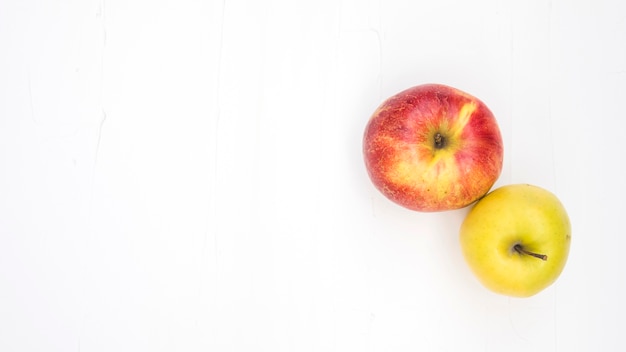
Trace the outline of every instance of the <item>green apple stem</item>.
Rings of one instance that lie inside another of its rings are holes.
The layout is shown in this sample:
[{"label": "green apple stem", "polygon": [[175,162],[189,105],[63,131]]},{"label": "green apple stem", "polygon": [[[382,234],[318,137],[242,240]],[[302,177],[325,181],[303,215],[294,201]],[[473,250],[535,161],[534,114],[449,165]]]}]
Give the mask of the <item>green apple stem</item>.
[{"label": "green apple stem", "polygon": [[525,250],[521,244],[516,244],[513,248],[515,251],[521,254],[529,255],[542,260],[545,261],[548,259],[547,255],[541,254],[536,253]]}]

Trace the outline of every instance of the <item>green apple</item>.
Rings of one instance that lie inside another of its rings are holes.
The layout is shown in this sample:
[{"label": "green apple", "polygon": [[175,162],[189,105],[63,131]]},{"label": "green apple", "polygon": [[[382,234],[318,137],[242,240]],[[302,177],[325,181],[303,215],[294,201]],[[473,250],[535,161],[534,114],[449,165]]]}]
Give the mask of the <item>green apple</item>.
[{"label": "green apple", "polygon": [[543,188],[526,184],[516,184],[502,187],[491,192],[477,202],[463,221],[460,231],[460,244],[466,261],[473,272],[483,285],[494,292],[509,296],[520,297],[528,297],[538,293],[552,284],[560,275],[567,261],[571,238],[571,225],[565,209],[557,197]]}]

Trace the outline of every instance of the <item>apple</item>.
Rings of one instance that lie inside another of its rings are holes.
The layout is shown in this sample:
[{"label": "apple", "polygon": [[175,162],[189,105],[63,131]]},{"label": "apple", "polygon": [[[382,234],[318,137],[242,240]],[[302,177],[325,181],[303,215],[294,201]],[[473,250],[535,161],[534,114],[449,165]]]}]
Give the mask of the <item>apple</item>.
[{"label": "apple", "polygon": [[367,172],[374,186],[391,201],[411,210],[428,212],[458,209],[468,206],[489,191],[501,173],[503,156],[503,145],[500,131],[494,115],[482,101],[458,89],[439,84],[424,84],[407,89],[387,99],[375,111],[366,125],[363,140],[363,152]]},{"label": "apple", "polygon": [[555,195],[543,188],[526,184],[516,184],[501,187],[491,192],[477,202],[467,215],[460,228],[460,243],[465,260],[480,282],[490,290],[504,295],[518,297],[528,297],[536,294],[552,284],[560,275],[567,261],[571,238],[571,227],[568,215],[563,205]]}]

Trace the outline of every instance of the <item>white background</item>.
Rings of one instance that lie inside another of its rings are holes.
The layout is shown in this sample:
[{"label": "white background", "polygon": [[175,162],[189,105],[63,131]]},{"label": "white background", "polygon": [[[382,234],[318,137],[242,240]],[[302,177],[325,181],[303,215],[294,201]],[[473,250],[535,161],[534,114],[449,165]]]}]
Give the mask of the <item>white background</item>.
[{"label": "white background", "polygon": [[[145,0],[0,0],[0,351],[624,351],[626,278],[623,261],[624,245],[624,105],[626,101],[626,6],[620,0],[442,1],[376,0],[257,1]],[[527,182],[549,189],[562,199],[572,219],[573,237],[569,262],[557,283],[530,299],[514,299],[490,293],[475,280],[461,257],[457,230],[467,210],[430,214],[411,212],[389,202],[373,188],[364,169],[360,142],[368,117],[383,99],[415,84],[441,82],[465,90],[487,103],[499,121],[505,144],[504,170],[496,185]]]}]

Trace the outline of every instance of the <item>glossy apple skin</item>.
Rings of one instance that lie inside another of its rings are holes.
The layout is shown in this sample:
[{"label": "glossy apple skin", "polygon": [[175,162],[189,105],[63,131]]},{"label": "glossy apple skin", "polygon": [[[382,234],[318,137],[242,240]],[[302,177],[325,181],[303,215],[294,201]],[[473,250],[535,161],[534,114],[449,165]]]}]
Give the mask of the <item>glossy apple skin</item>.
[{"label": "glossy apple skin", "polygon": [[[427,84],[410,88],[389,98],[379,106],[368,121],[363,138],[363,151],[367,172],[375,187],[384,195],[395,203],[412,210],[428,212],[457,209],[467,206],[488,192],[502,172],[503,144],[499,128],[493,114],[482,101],[460,90],[440,84]],[[441,149],[436,146],[435,137],[438,132],[445,138],[445,144]]]},{"label": "glossy apple skin", "polygon": [[[463,254],[470,268],[483,285],[496,293],[516,297],[527,297],[537,294],[552,284],[562,273],[568,257],[571,239],[571,227],[568,215],[563,205],[555,195],[540,187],[524,184],[504,186],[493,191],[477,202],[467,215],[460,229],[460,241]],[[545,261],[526,254],[522,254],[514,250],[515,244],[521,244],[527,251],[548,256]]]}]

